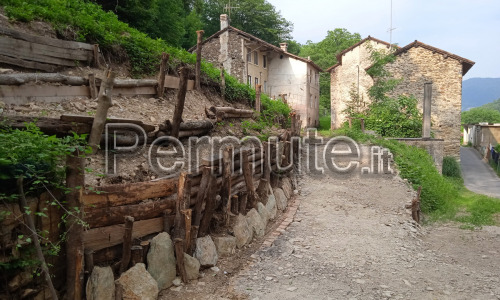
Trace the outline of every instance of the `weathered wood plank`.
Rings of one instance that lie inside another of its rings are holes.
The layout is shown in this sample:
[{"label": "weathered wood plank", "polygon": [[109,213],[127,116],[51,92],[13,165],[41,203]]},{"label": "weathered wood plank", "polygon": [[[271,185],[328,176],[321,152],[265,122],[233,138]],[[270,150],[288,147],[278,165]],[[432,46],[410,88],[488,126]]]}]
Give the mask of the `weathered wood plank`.
[{"label": "weathered wood plank", "polygon": [[42,54],[35,53],[29,46],[30,45],[25,46],[21,46],[17,48],[12,47],[12,46],[0,43],[0,54],[7,56],[18,58],[25,60],[51,64],[70,67],[75,67],[76,65],[75,60],[72,60],[54,57],[49,56]]},{"label": "weathered wood plank", "polygon": [[70,60],[87,61],[90,59],[89,55],[91,52],[87,50],[75,49],[69,49],[47,45],[29,42],[4,36],[0,36],[0,44],[6,48],[4,49],[10,48],[15,50],[19,48],[30,49],[34,54],[54,57],[66,59]]},{"label": "weathered wood plank", "polygon": [[[84,231],[83,236],[85,249],[95,251],[117,245],[122,243],[125,230],[125,225],[123,224],[110,226],[97,228]],[[162,217],[134,222],[132,234],[132,239],[139,238],[154,233],[163,231],[163,218]]]},{"label": "weathered wood plank", "polygon": [[0,120],[5,121],[5,125],[7,125],[15,129],[25,129],[25,122],[32,122],[36,124],[40,129],[43,133],[50,135],[58,135],[62,134],[69,133],[73,131],[79,134],[89,133],[91,128],[89,124],[75,123],[62,121],[58,119],[42,117],[17,116],[11,116],[5,115],[0,117]]},{"label": "weathered wood plank", "polygon": [[42,70],[48,72],[55,72],[58,68],[57,66],[53,65],[36,62],[30,61],[26,61],[22,59],[16,58],[11,57],[3,55],[0,55],[0,63],[4,63],[21,67],[31,69]]},{"label": "weathered wood plank", "polygon": [[21,98],[24,97],[73,97],[82,96],[89,97],[90,95],[89,88],[85,86],[44,86],[32,85],[10,86],[0,85],[0,97],[4,98],[5,97]]},{"label": "weathered wood plank", "polygon": [[169,196],[177,192],[178,178],[173,178],[164,180],[115,185],[95,188],[99,194],[95,192],[87,192],[82,195],[82,205],[87,208],[99,208],[124,205],[133,204],[145,199],[165,197]]},{"label": "weathered wood plank", "polygon": [[113,96],[121,96],[140,95],[156,95],[156,88],[153,86],[144,86],[142,87],[117,87],[113,89]]},{"label": "weathered wood plank", "polygon": [[[155,130],[155,126],[154,125],[144,124],[142,121],[130,119],[116,118],[108,118],[105,123],[130,123],[135,124],[143,128],[146,132],[150,132]],[[61,115],[60,119],[63,121],[71,122],[75,122],[88,124],[92,124],[94,118],[89,116],[75,115],[68,114],[66,115]]]},{"label": "weathered wood plank", "polygon": [[67,41],[51,38],[38,36],[25,33],[2,26],[0,26],[0,34],[12,37],[18,39],[50,46],[59,47],[70,49],[78,49],[93,50],[93,45],[79,42]]},{"label": "weathered wood plank", "polygon": [[[180,82],[180,78],[179,77],[171,76],[166,76],[165,79],[165,85],[163,85],[167,88],[171,88],[178,89],[179,87]],[[193,90],[194,88],[194,80],[188,80],[187,89],[188,90]]]}]

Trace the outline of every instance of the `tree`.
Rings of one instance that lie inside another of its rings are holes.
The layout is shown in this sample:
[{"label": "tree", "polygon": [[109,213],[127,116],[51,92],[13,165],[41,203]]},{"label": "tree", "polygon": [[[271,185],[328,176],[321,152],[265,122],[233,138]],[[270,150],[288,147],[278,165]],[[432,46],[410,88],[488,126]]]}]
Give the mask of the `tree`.
[{"label": "tree", "polygon": [[287,51],[295,55],[299,55],[302,45],[296,41],[294,40],[289,40],[287,41],[288,47]]},{"label": "tree", "polygon": [[[282,17],[280,12],[271,4],[265,0],[242,0],[230,5],[238,7],[231,10],[230,21],[230,25],[253,35],[265,41],[278,46],[279,43],[291,39],[291,33],[293,29],[293,23]],[[202,21],[204,24],[204,29],[207,36],[211,35],[220,30],[220,14],[229,13],[223,9],[228,4],[227,0],[205,0],[202,12]]]},{"label": "tree", "polygon": [[461,116],[461,120],[462,124],[474,124],[483,122],[494,123],[500,123],[500,112],[496,110],[480,107],[476,108],[473,108],[468,111],[462,112]]},{"label": "tree", "polygon": [[[338,28],[328,32],[326,37],[322,41],[315,43],[309,40],[301,48],[299,55],[303,57],[309,57],[320,67],[325,70],[331,66],[337,63],[336,55],[345,49],[353,45],[361,40],[360,34],[356,33],[351,34],[350,32],[342,28]],[[330,74],[326,73],[322,73],[320,76],[320,110],[322,113],[326,109],[329,111],[331,107],[330,94]]]},{"label": "tree", "polygon": [[500,111],[500,98],[490,103],[487,103],[479,107],[481,108],[490,109],[498,111]]}]

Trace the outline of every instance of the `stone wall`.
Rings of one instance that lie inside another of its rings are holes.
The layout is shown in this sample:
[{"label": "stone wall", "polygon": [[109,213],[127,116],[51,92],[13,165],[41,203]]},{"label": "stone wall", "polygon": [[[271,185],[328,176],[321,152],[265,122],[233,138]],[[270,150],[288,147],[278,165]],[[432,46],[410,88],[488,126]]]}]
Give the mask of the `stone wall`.
[{"label": "stone wall", "polygon": [[442,166],[444,154],[444,140],[440,139],[434,139],[412,138],[401,138],[397,140],[411,146],[415,146],[419,148],[425,149],[432,157],[435,165],[438,171],[442,174]]},{"label": "stone wall", "polygon": [[370,101],[368,95],[368,90],[373,84],[373,80],[364,70],[372,64],[370,57],[371,49],[379,50],[383,49],[387,49],[387,45],[370,40],[367,41],[349,51],[342,56],[342,64],[338,66],[331,71],[331,123],[332,129],[338,129],[346,120],[346,116],[343,111],[347,108],[347,103],[352,100],[350,94],[351,90],[357,91],[362,98],[365,107]]},{"label": "stone wall", "polygon": [[399,78],[403,80],[390,94],[390,96],[405,95],[414,95],[418,100],[418,107],[422,111],[424,95],[424,83],[432,82],[431,128],[435,138],[444,139],[444,155],[459,157],[461,133],[460,125],[462,78],[462,64],[458,61],[452,58],[445,58],[442,54],[436,53],[421,47],[413,47],[406,52],[397,56],[394,62],[386,66],[387,70],[392,74],[394,78]]}]

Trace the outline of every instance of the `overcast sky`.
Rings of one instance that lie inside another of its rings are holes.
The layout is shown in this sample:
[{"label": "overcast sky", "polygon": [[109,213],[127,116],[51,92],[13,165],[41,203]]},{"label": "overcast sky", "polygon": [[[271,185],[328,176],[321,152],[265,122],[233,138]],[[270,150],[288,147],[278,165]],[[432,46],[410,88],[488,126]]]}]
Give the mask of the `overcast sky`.
[{"label": "overcast sky", "polygon": [[[392,27],[396,28],[392,35],[392,42],[402,46],[417,40],[476,62],[463,79],[475,77],[500,77],[500,0],[393,0],[392,21]],[[266,0],[276,7],[286,19],[294,23],[293,39],[303,44],[308,40],[319,43],[326,35],[327,31],[337,28],[345,28],[352,33],[357,32],[364,38],[369,35],[389,42],[390,36],[388,30],[390,28],[391,0]]]}]

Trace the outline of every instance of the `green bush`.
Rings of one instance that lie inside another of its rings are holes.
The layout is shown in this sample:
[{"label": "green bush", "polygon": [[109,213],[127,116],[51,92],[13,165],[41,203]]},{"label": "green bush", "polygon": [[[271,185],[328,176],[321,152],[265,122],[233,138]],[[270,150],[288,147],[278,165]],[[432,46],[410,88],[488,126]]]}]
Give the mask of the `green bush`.
[{"label": "green bush", "polygon": [[445,176],[455,178],[461,178],[461,171],[460,166],[458,162],[455,157],[452,157],[448,156],[443,158],[442,173]]}]

